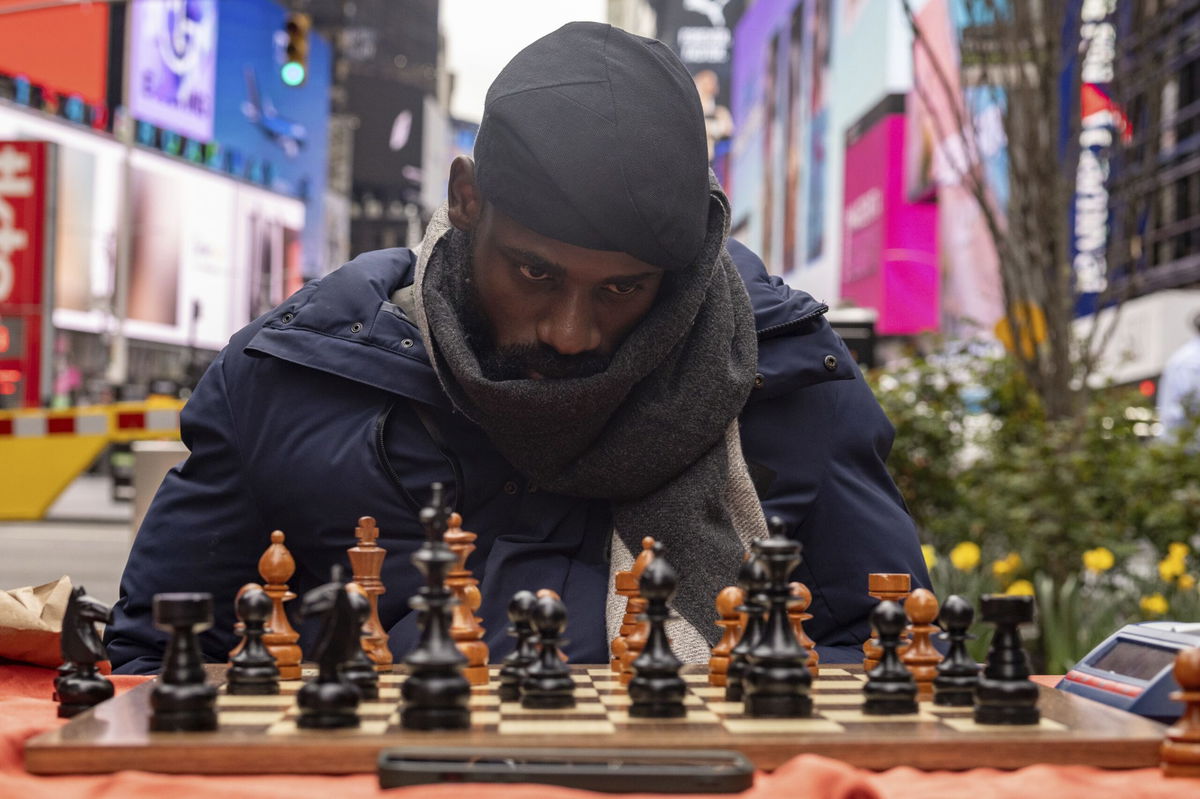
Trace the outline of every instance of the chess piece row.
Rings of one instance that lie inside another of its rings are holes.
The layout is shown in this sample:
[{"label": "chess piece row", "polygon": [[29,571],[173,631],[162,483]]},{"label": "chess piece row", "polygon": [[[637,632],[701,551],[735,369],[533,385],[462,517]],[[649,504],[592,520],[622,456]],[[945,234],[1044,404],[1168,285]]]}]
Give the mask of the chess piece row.
[{"label": "chess piece row", "polygon": [[[444,541],[455,556],[454,567],[446,573],[446,584],[456,599],[449,634],[469,662],[465,674],[472,685],[484,684],[487,678],[488,648],[482,640],[486,632],[474,614],[480,603],[478,584],[466,567],[466,560],[474,548],[475,534],[462,529],[461,515],[450,512],[445,521]],[[293,680],[299,678],[303,653],[298,645],[299,635],[290,624],[284,603],[296,597],[288,589],[287,582],[295,572],[295,562],[284,544],[284,532],[276,530],[271,534],[271,544],[260,559],[258,567],[264,581],[263,588],[272,603],[272,611],[266,625],[265,645],[275,659],[282,679]],[[363,516],[356,529],[357,545],[348,550],[353,583],[361,587],[369,603],[369,610],[362,647],[378,672],[391,671],[393,659],[378,611],[378,598],[387,591],[381,580],[382,566],[387,551],[377,544],[379,531],[374,517]]]},{"label": "chess piece row", "polygon": [[[932,698],[934,704],[950,706],[974,706],[974,719],[979,724],[1034,725],[1040,721],[1037,686],[1029,679],[1029,662],[1020,641],[1019,626],[1032,621],[1033,605],[1031,596],[989,595],[981,599],[982,619],[996,626],[985,665],[982,672],[967,652],[966,641],[975,610],[960,596],[950,596],[939,613],[950,647],[944,659],[932,645],[931,635],[937,628],[931,623],[939,617],[938,604],[932,593],[919,588],[906,599],[904,607],[889,598],[881,601],[871,614],[871,624],[877,635],[878,661],[867,673],[864,708],[865,715],[900,715],[916,713],[918,700]],[[906,645],[902,637],[911,618],[911,639]]]}]

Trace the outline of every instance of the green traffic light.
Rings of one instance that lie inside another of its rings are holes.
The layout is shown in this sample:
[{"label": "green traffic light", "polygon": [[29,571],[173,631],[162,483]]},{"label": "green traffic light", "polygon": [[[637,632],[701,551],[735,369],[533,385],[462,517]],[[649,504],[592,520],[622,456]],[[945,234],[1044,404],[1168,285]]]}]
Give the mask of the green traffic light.
[{"label": "green traffic light", "polygon": [[289,86],[297,86],[304,82],[305,76],[305,70],[304,66],[296,62],[286,62],[281,69],[281,77],[284,83]]}]

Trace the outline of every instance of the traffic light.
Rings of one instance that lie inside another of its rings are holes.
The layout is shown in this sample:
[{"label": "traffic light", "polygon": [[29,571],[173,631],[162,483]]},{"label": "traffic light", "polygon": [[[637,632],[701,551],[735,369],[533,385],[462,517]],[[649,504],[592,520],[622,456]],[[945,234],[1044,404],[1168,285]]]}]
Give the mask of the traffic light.
[{"label": "traffic light", "polygon": [[311,26],[311,16],[303,13],[290,13],[285,26],[287,37],[285,61],[281,68],[280,77],[287,86],[298,86],[305,81],[307,72],[309,47],[308,37]]}]

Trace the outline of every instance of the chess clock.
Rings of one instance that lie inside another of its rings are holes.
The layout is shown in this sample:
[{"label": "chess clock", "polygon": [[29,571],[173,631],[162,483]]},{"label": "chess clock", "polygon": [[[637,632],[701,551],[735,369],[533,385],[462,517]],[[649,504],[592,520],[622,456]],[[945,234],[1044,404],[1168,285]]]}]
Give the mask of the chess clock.
[{"label": "chess clock", "polygon": [[1170,699],[1169,694],[1179,690],[1172,671],[1176,655],[1182,650],[1200,646],[1200,623],[1149,622],[1126,625],[1111,635],[1077,663],[1056,686],[1060,690],[1082,696],[1165,723],[1172,723],[1178,719],[1183,710],[1182,704]]}]

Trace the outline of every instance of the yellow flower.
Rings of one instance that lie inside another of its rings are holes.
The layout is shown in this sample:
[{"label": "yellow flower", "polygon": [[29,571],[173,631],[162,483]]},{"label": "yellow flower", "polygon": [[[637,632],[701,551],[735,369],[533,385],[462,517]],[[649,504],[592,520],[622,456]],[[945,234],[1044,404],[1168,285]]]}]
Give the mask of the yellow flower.
[{"label": "yellow flower", "polygon": [[1142,611],[1147,615],[1156,615],[1160,616],[1165,614],[1169,607],[1167,601],[1160,592],[1140,599],[1140,606]]},{"label": "yellow flower", "polygon": [[925,563],[928,569],[932,569],[937,562],[938,558],[934,548],[932,545],[923,545],[921,547]]},{"label": "yellow flower", "polygon": [[1115,560],[1113,553],[1108,549],[1104,547],[1098,547],[1084,552],[1082,558],[1085,569],[1092,573],[1098,574],[1107,571],[1113,567]]},{"label": "yellow flower", "polygon": [[1022,565],[1022,559],[1017,553],[1013,552],[1001,560],[995,561],[992,565],[993,575],[1000,579],[1004,580],[1011,579]]},{"label": "yellow flower", "polygon": [[1024,579],[1014,581],[1004,592],[1009,595],[1019,595],[1034,596],[1034,588],[1031,582]]},{"label": "yellow flower", "polygon": [[1173,559],[1182,560],[1189,554],[1190,550],[1186,543],[1178,542],[1173,542],[1168,545],[1168,557]]},{"label": "yellow flower", "polygon": [[1167,582],[1171,581],[1185,573],[1186,567],[1184,560],[1180,558],[1177,559],[1169,555],[1158,563],[1158,571],[1162,580]]},{"label": "yellow flower", "polygon": [[954,567],[961,571],[969,571],[975,568],[979,564],[981,557],[981,551],[979,546],[973,542],[966,541],[958,544],[952,549],[949,556]]},{"label": "yellow flower", "polygon": [[1183,574],[1178,578],[1177,585],[1181,590],[1191,590],[1196,584],[1196,580],[1191,574]]}]

